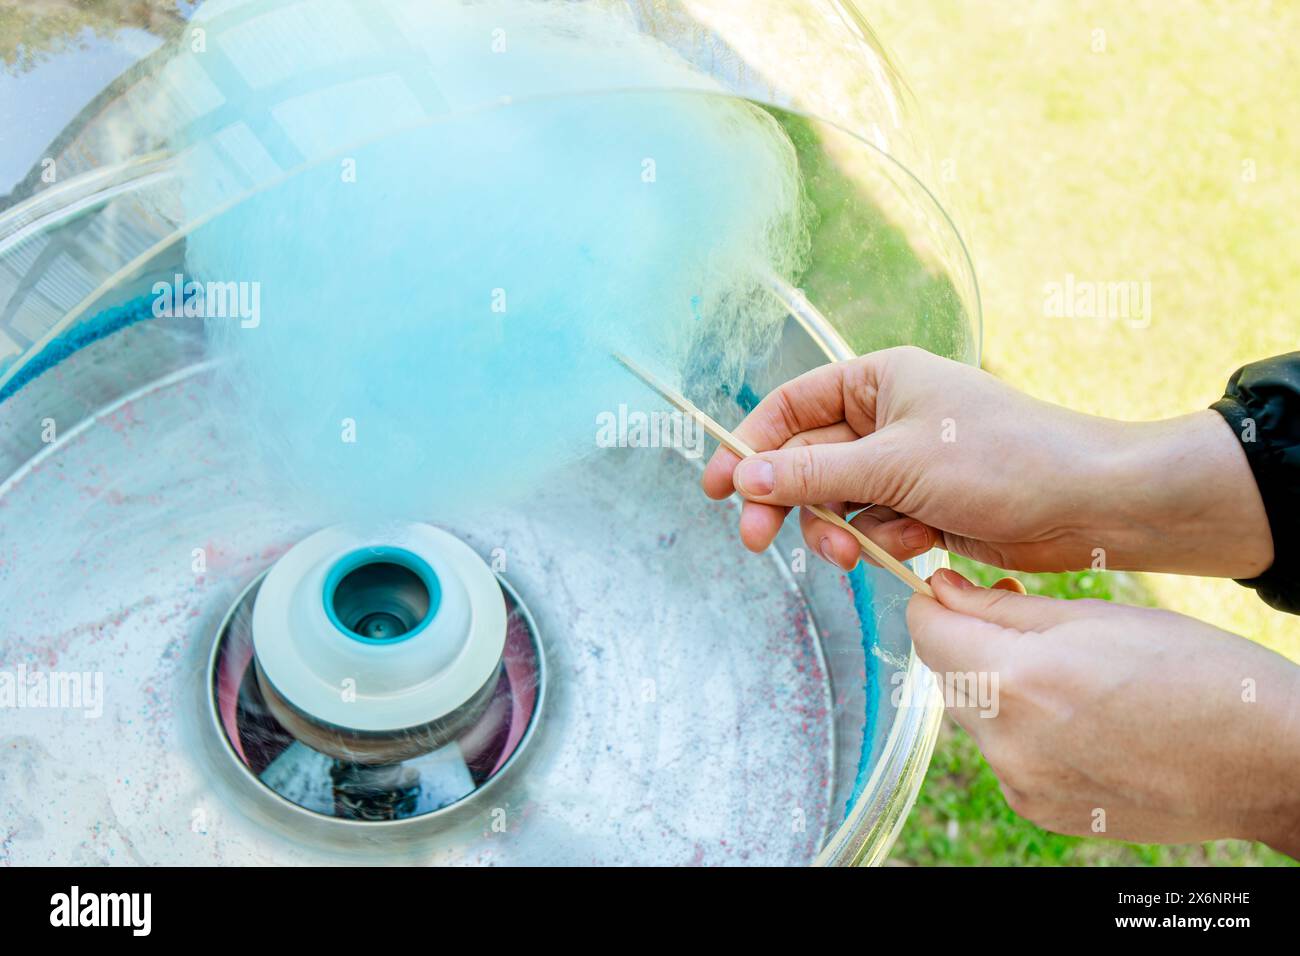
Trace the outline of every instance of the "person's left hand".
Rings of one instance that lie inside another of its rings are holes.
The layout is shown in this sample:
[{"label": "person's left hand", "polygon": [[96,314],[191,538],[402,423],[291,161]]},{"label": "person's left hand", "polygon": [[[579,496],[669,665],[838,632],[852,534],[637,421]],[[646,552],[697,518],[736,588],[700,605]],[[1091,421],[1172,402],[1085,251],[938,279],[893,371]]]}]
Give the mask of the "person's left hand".
[{"label": "person's left hand", "polygon": [[991,697],[948,700],[950,714],[974,737],[994,771],[1012,810],[1051,831],[1133,841],[1166,843],[1228,838],[1257,839],[1291,855],[1300,855],[1300,667],[1259,645],[1176,613],[1086,600],[1065,601],[978,587],[946,569],[930,579],[937,601],[917,593],[908,607],[908,622],[918,656],[943,680],[956,675],[955,685],[997,690]]}]

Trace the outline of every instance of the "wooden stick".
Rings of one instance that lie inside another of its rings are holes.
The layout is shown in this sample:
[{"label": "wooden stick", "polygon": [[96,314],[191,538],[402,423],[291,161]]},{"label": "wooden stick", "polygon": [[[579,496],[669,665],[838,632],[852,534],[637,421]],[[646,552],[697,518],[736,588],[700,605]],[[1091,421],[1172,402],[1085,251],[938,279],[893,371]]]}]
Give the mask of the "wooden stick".
[{"label": "wooden stick", "polygon": [[[673,388],[659,381],[646,370],[624,355],[614,352],[614,358],[630,372],[681,411],[695,419],[704,430],[734,454],[743,459],[754,456],[756,452]],[[825,521],[850,533],[855,539],[864,553],[915,591],[933,598],[934,594],[929,585],[908,567],[891,555],[842,517],[820,505],[805,505],[810,512]]]}]

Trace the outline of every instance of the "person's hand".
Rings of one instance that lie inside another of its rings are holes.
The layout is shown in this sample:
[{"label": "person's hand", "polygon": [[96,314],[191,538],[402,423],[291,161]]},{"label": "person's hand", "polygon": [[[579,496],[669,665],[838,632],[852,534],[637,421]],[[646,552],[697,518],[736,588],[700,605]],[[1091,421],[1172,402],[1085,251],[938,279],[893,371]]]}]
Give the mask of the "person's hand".
[{"label": "person's hand", "polygon": [[[1211,410],[1164,422],[1123,423],[1080,414],[1024,396],[983,372],[914,348],[895,348],[815,369],[771,392],[735,431],[760,454],[740,465],[732,452],[719,448],[706,468],[702,487],[716,500],[738,491],[745,498],[739,530],[746,547],[758,551],[771,544],[791,506],[823,503],[842,514],[870,505],[852,523],[897,558],[908,559],[937,546],[990,564],[1029,572],[1087,568],[1140,569],[1247,578],[1263,572],[1272,562],[1272,541],[1266,515],[1246,459],[1230,427]],[[807,544],[839,567],[853,568],[860,548],[849,534],[803,511],[800,522]]]},{"label": "person's hand", "polygon": [[1254,643],[1175,613],[1088,600],[1058,600],[978,587],[946,569],[930,579],[938,600],[918,594],[909,602],[908,622],[916,652],[946,687],[950,714],[973,736],[997,776],[1011,809],[1044,828],[1062,833],[1161,843],[1233,838],[1258,840],[1300,858],[1300,667]]}]

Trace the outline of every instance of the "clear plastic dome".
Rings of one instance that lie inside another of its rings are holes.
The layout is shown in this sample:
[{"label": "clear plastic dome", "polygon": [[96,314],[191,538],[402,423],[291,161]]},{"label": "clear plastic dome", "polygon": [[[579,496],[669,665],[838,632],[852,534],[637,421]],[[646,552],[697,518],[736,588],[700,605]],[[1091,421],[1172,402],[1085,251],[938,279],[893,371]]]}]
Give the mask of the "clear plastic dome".
[{"label": "clear plastic dome", "polygon": [[[15,151],[26,164],[0,214],[0,600],[10,611],[0,645],[31,686],[65,672],[103,681],[96,710],[36,706],[13,712],[34,745],[0,758],[0,807],[32,835],[15,843],[16,862],[255,862],[357,859],[526,863],[866,863],[882,861],[919,788],[941,714],[906,635],[903,586],[867,564],[846,576],[804,553],[796,527],[786,528],[768,556],[749,556],[735,539],[735,503],[709,504],[696,488],[705,450],[688,442],[591,441],[592,419],[651,407],[607,353],[634,350],[731,426],[771,387],[813,366],[891,345],[916,345],[967,363],[979,359],[979,293],[962,242],[936,196],[904,84],[851,2],[719,2],[378,2],[366,4],[209,0],[189,15],[102,33],[10,69],[0,82],[8,113],[42,115]],[[321,527],[365,518],[377,548],[395,521],[434,524],[473,549],[498,578],[508,622],[499,670],[403,761],[350,756],[371,739],[326,745],[257,671],[253,608],[272,568]],[[224,314],[184,315],[188,282],[231,284]],[[361,437],[322,448],[320,435],[350,420]],[[110,813],[130,839],[104,831]]]}]

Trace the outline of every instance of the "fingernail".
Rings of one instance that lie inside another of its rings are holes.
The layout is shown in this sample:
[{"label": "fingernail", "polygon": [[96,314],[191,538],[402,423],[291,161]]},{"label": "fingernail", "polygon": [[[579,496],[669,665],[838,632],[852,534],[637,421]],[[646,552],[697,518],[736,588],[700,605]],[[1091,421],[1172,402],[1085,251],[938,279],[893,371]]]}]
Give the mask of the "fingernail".
[{"label": "fingernail", "polygon": [[819,542],[819,551],[824,560],[834,565],[838,566],[838,562],[834,558],[831,548],[831,542],[829,536],[823,536]]},{"label": "fingernail", "polygon": [[738,466],[735,473],[735,481],[737,489],[744,495],[751,496],[763,496],[771,493],[774,487],[774,469],[770,462],[759,459],[747,459]]},{"label": "fingernail", "polygon": [[906,525],[901,536],[901,541],[904,547],[910,550],[917,550],[927,547],[930,542],[930,535],[928,529],[922,524],[916,522]]},{"label": "fingernail", "polygon": [[957,572],[950,569],[942,569],[935,574],[941,575],[945,583],[964,590],[974,588],[974,584]]}]

